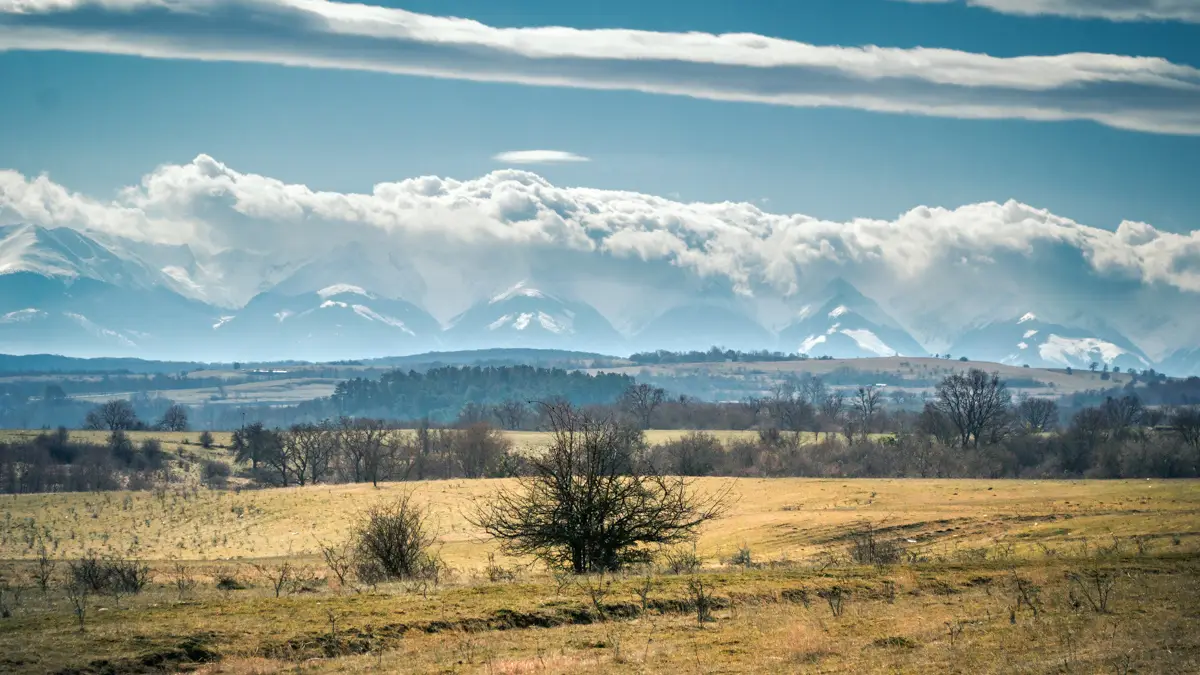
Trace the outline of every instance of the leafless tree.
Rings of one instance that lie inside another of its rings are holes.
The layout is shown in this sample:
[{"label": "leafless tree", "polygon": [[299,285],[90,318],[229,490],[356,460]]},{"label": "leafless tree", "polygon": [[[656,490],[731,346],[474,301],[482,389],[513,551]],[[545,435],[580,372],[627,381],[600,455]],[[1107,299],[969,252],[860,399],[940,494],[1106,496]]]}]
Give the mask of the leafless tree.
[{"label": "leafless tree", "polygon": [[882,401],[882,393],[879,388],[872,385],[858,387],[851,400],[853,409],[864,438],[868,435],[874,426],[875,421],[879,406]]},{"label": "leafless tree", "polygon": [[381,420],[362,418],[344,418],[340,420],[338,431],[338,443],[349,465],[350,473],[354,482],[364,482],[368,481],[377,486],[380,481],[388,478],[391,456],[395,446],[389,442],[387,428]]},{"label": "leafless tree", "polygon": [[530,459],[532,475],[519,479],[517,486],[503,488],[494,496],[478,504],[471,520],[500,542],[508,554],[532,555],[557,568],[569,569],[578,574],[615,570],[632,563],[648,561],[648,544],[671,545],[692,538],[700,525],[723,514],[729,502],[728,488],[706,496],[696,495],[687,479],[667,477],[652,471],[642,473],[628,462],[623,446],[627,444],[623,430],[611,418],[593,419],[568,405],[545,405],[554,439],[545,454]]},{"label": "leafless tree", "polygon": [[1144,407],[1137,396],[1131,394],[1117,398],[1108,396],[1101,407],[1105,417],[1108,429],[1114,438],[1123,439],[1129,436],[1141,423],[1144,411]]},{"label": "leafless tree", "polygon": [[130,402],[123,399],[115,399],[99,405],[87,414],[85,421],[85,427],[94,430],[123,431],[134,429],[138,424],[138,420],[135,410]]},{"label": "leafless tree", "polygon": [[504,462],[511,450],[511,442],[499,431],[484,423],[478,423],[456,433],[450,448],[464,476],[470,478],[501,477],[503,474]]},{"label": "leafless tree", "polygon": [[1059,418],[1059,408],[1057,402],[1051,399],[1028,396],[1025,392],[1018,397],[1018,403],[1016,412],[1019,422],[1026,430],[1037,433],[1049,430],[1056,426]]},{"label": "leafless tree", "polygon": [[803,432],[811,430],[815,426],[816,414],[814,407],[806,400],[796,382],[789,379],[778,384],[772,389],[770,397],[761,401],[761,405],[770,419],[770,424],[777,430],[791,432],[793,442],[798,443]]},{"label": "leafless tree", "polygon": [[665,396],[665,391],[661,388],[642,383],[631,386],[622,394],[620,404],[636,418],[644,430],[649,428],[654,411],[663,403]]},{"label": "leafless tree", "polygon": [[1193,406],[1174,408],[1168,419],[1168,423],[1173,431],[1188,445],[1200,453],[1200,407]]},{"label": "leafless tree", "polygon": [[157,425],[165,431],[181,432],[187,430],[189,422],[187,408],[179,404],[170,404]]},{"label": "leafless tree", "polygon": [[818,415],[820,423],[827,435],[832,430],[836,431],[835,427],[840,423],[845,406],[845,397],[843,393],[838,391],[830,392],[821,402]]},{"label": "leafless tree", "polygon": [[318,424],[305,423],[293,425],[283,436],[283,444],[287,449],[287,453],[291,456],[292,468],[296,482],[301,486],[311,483],[317,483],[326,478],[329,474],[338,449],[337,436],[331,425],[324,423]]},{"label": "leafless tree", "polygon": [[519,400],[513,399],[508,399],[495,406],[494,410],[494,414],[504,429],[517,430],[521,429],[524,421],[528,416],[528,409],[525,403]]},{"label": "leafless tree", "polygon": [[979,369],[972,368],[965,373],[954,373],[943,379],[936,389],[937,399],[936,406],[945,415],[958,431],[959,441],[963,447],[978,447],[982,438],[1007,421],[1011,397],[1006,386],[997,373],[989,374]]}]

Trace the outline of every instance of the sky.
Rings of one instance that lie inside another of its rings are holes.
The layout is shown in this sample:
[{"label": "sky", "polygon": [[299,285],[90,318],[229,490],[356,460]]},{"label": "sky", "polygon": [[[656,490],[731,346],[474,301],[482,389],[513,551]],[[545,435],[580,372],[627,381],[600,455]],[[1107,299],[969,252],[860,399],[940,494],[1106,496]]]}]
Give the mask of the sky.
[{"label": "sky", "polygon": [[[698,0],[684,4],[670,0],[394,0],[343,12],[349,5],[293,0],[105,0],[0,0],[0,167],[31,177],[46,173],[56,183],[104,201],[162,165],[186,164],[202,153],[238,170],[326,191],[369,192],[375,184],[431,174],[467,180],[507,166],[533,170],[555,185],[641,192],[686,202],[750,202],[766,210],[834,220],[894,218],[920,205],[948,208],[1013,199],[1098,228],[1114,230],[1124,221],[1149,223],[1162,232],[1190,233],[1198,227],[1200,158],[1200,0],[975,0],[971,2],[917,0]],[[384,6],[414,13],[399,39]],[[459,17],[479,23],[438,23],[437,17]],[[508,35],[502,29],[561,28]],[[637,35],[597,29],[651,31]],[[203,18],[179,11],[187,4]]]}]

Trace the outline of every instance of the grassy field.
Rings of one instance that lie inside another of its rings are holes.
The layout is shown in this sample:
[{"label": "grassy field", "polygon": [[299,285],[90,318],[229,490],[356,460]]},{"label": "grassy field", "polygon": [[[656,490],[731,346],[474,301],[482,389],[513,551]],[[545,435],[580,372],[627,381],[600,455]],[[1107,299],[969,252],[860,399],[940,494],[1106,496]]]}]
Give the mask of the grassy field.
[{"label": "grassy field", "polygon": [[[135,444],[147,439],[158,439],[167,450],[177,445],[198,446],[200,431],[173,432],[168,431],[134,431],[127,434]],[[552,436],[549,432],[529,431],[503,431],[504,435],[511,439],[517,449],[535,449],[546,445]],[[659,444],[680,438],[692,431],[688,430],[649,430],[645,432],[646,443]],[[41,430],[18,430],[0,429],[0,442],[32,439],[42,432]],[[707,432],[724,442],[741,439],[757,439],[756,431],[739,431],[719,430]],[[105,443],[110,433],[105,431],[71,430],[72,438],[98,443]],[[220,448],[227,448],[231,443],[232,431],[214,431],[213,436],[214,444]]]},{"label": "grassy field", "polygon": [[[47,536],[61,558],[91,550],[151,561],[153,587],[137,596],[95,598],[82,634],[62,592],[27,590],[11,618],[0,620],[0,672],[140,672],[196,666],[209,673],[336,672],[501,673],[641,672],[648,673],[852,672],[857,673],[1180,673],[1200,671],[1200,615],[1194,602],[1200,587],[1200,481],[1063,481],[735,479],[731,485],[737,501],[728,516],[707,526],[695,546],[706,568],[693,576],[661,570],[564,583],[525,561],[490,556],[495,550],[465,518],[472,504],[497,488],[500,481],[439,481],[381,486],[345,485],[233,492],[197,490],[6,496],[0,502],[0,575],[26,580],[36,552],[30,544],[36,531]],[[325,579],[316,544],[341,541],[359,511],[408,491],[430,507],[451,577],[439,587],[393,584],[351,591]],[[846,561],[847,534],[865,521],[908,549],[905,563],[865,568]],[[307,584],[296,593],[276,595],[255,565],[276,568],[284,560],[306,571]],[[1113,584],[1104,611],[1092,607],[1087,591],[1092,574]],[[242,579],[245,590],[217,591],[212,584],[218,574]],[[711,593],[712,621],[697,622],[696,598]],[[721,489],[726,479],[701,479],[696,490]],[[741,548],[751,552],[749,565],[726,562]],[[173,584],[186,576],[199,584],[181,595]]]},{"label": "grassy field", "polygon": [[[775,378],[785,374],[810,374],[816,376],[824,376],[843,368],[859,371],[884,373],[904,379],[940,379],[951,374],[977,368],[989,372],[998,372],[1003,379],[1034,379],[1053,389],[1053,394],[1062,395],[1093,389],[1123,386],[1129,382],[1131,376],[1125,373],[1109,374],[1110,380],[1101,380],[1101,374],[1078,369],[1069,374],[1065,370],[1032,368],[985,362],[909,357],[880,357],[852,359],[811,359],[803,361],[763,362],[738,362],[688,363],[596,369],[588,372],[610,372],[621,373],[636,377],[641,373],[670,376],[700,371],[715,375]],[[920,389],[911,387],[899,387],[908,390]]]}]

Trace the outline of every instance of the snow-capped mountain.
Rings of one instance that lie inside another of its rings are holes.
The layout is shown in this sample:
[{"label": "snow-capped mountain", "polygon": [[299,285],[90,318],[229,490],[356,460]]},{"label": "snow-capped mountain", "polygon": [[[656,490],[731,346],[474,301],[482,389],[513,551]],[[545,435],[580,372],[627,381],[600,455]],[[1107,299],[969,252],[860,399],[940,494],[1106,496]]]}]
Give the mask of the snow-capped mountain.
[{"label": "snow-capped mountain", "polygon": [[470,349],[488,347],[521,347],[564,348],[611,351],[621,345],[621,336],[599,312],[586,303],[562,299],[536,288],[525,280],[488,299],[477,303],[451,320],[445,332],[445,342],[457,349]]},{"label": "snow-capped mountain", "polygon": [[288,295],[273,291],[257,295],[243,309],[218,316],[209,329],[212,335],[233,358],[330,360],[344,358],[368,358],[433,350],[440,346],[440,327],[437,321],[422,309],[407,301],[385,298],[352,284],[334,284],[310,293]]},{"label": "snow-capped mountain", "polygon": [[195,329],[205,323],[213,310],[205,304],[181,296],[162,274],[135,256],[103,245],[77,231],[23,225],[0,227],[0,350],[10,352],[55,352],[83,356],[126,354],[167,356],[195,341]]},{"label": "snow-capped mountain", "polygon": [[967,332],[958,339],[950,350],[954,356],[962,355],[972,359],[1035,367],[1088,369],[1092,363],[1127,369],[1143,369],[1151,366],[1150,359],[1131,341],[1112,330],[1092,330],[1076,327],[1068,327],[1043,321],[1031,312],[1017,318],[990,323]]},{"label": "snow-capped mountain", "polygon": [[647,323],[632,340],[637,350],[646,351],[661,349],[680,351],[693,350],[704,350],[717,346],[727,349],[758,350],[769,348],[774,344],[774,336],[749,315],[723,303],[692,303],[672,308]]},{"label": "snow-capped mountain", "polygon": [[822,295],[823,300],[807,307],[798,319],[780,332],[779,341],[783,349],[813,356],[828,356],[836,358],[850,358],[892,356],[921,356],[927,354],[923,347],[876,303],[862,294],[849,283],[837,278],[827,286]]}]

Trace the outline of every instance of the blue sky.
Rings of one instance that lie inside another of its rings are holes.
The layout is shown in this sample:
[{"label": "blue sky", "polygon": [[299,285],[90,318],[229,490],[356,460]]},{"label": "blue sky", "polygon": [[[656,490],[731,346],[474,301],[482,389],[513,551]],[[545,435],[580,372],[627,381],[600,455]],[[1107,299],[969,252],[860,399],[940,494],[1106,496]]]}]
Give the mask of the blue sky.
[{"label": "blue sky", "polygon": [[[1012,198],[1097,227],[1113,229],[1123,220],[1145,221],[1164,231],[1187,232],[1197,228],[1200,135],[1138,131],[1086,121],[1037,121],[923,116],[841,108],[808,108],[630,92],[457,80],[373,72],[50,51],[1,51],[0,166],[30,175],[48,171],[56,182],[97,197],[109,196],[162,163],[183,163],[204,152],[233,167],[324,190],[365,192],[375,183],[429,174],[468,179],[504,166],[492,157],[502,151],[544,148],[575,152],[591,162],[528,167],[557,184],[631,190],[695,201],[754,201],[768,209],[842,220],[858,217],[890,218],[919,204],[949,207]],[[1177,21],[1122,22],[1047,16],[1023,17],[957,4],[914,4],[889,0],[724,1],[585,1],[418,0],[380,3],[420,13],[468,18],[496,27],[626,28],[666,32],[753,33],[817,45],[943,48],[1003,57],[1081,52],[1162,58],[1179,66],[1200,67],[1200,24]]]}]

